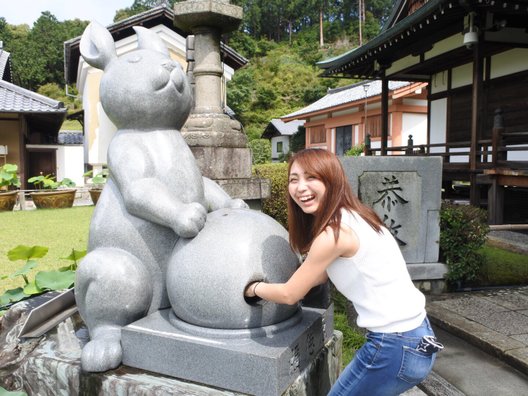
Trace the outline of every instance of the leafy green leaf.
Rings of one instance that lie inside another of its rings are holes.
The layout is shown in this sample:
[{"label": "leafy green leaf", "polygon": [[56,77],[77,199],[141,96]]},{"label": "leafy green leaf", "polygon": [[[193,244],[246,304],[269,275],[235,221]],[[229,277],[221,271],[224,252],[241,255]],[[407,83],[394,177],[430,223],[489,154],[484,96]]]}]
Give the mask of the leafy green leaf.
[{"label": "leafy green leaf", "polygon": [[72,180],[68,178],[65,178],[59,182],[58,185],[59,186],[71,187],[75,187],[76,185],[76,183]]},{"label": "leafy green leaf", "polygon": [[2,387],[0,387],[0,396],[27,396],[27,393],[22,391],[8,391],[6,390]]},{"label": "leafy green leaf", "polygon": [[6,172],[11,173],[16,173],[18,170],[18,166],[15,164],[11,164],[7,163],[2,167]]},{"label": "leafy green leaf", "polygon": [[43,290],[38,287],[35,281],[33,281],[24,286],[23,292],[28,295],[40,294]]},{"label": "leafy green leaf", "polygon": [[28,272],[37,266],[37,262],[33,260],[28,260],[24,266],[23,267],[12,274],[11,273],[10,278],[14,278],[17,276],[22,276],[27,275]]},{"label": "leafy green leaf", "polygon": [[20,286],[19,288],[7,290],[4,294],[0,295],[0,306],[4,306],[12,302],[17,302],[22,300],[28,297],[23,291],[23,290]]},{"label": "leafy green leaf", "polygon": [[10,261],[23,260],[27,260],[37,258],[41,258],[46,255],[48,251],[48,247],[38,246],[33,246],[31,247],[23,245],[19,245],[9,251],[8,251],[7,255]]},{"label": "leafy green leaf", "polygon": [[37,273],[35,279],[37,286],[41,289],[60,290],[70,288],[74,284],[75,280],[75,271],[54,271],[42,271]]},{"label": "leafy green leaf", "polygon": [[87,251],[86,250],[82,250],[78,251],[79,250],[72,249],[72,251],[69,256],[63,257],[60,258],[63,259],[74,261],[77,261],[84,257],[87,253]]}]

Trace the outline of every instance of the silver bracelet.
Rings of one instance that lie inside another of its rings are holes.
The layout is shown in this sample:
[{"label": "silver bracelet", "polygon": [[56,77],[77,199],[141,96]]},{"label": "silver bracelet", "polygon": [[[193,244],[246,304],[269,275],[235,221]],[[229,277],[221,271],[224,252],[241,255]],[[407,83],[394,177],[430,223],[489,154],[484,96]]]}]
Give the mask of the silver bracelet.
[{"label": "silver bracelet", "polygon": [[253,292],[255,297],[259,297],[258,296],[256,293],[256,289],[258,285],[259,284],[263,282],[260,281],[258,282],[256,282],[254,288],[253,287]]}]

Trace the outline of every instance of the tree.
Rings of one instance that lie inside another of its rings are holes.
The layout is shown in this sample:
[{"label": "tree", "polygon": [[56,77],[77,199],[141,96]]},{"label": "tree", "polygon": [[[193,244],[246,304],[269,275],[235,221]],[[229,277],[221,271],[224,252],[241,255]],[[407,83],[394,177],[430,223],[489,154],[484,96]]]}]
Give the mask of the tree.
[{"label": "tree", "polygon": [[[38,88],[37,92],[40,94],[64,103],[68,109],[68,113],[71,113],[81,108],[82,107],[81,102],[78,98],[66,95],[64,88],[55,83],[47,83]],[[72,92],[76,94],[78,92],[73,87]]]},{"label": "tree", "polygon": [[11,30],[4,17],[0,17],[0,37],[4,43],[7,42],[11,41],[12,36],[11,34]]},{"label": "tree", "polygon": [[165,4],[172,8],[176,2],[183,1],[173,0],[134,0],[133,4],[129,7],[122,9],[117,10],[112,21],[116,22],[125,19],[143,12],[160,5]]},{"label": "tree", "polygon": [[[333,87],[338,83],[332,79],[322,79],[318,77],[319,71],[312,62],[313,57],[305,56],[303,46],[291,46],[287,43],[280,43],[261,57],[254,57],[246,67],[236,72],[228,85],[227,96],[227,102],[244,126],[250,140],[260,137],[270,119],[278,118],[307,105],[325,94],[328,87]],[[317,42],[314,47],[317,51]]]},{"label": "tree", "polygon": [[81,34],[89,22],[77,19],[63,22],[59,22],[54,15],[45,10],[30,29],[27,25],[8,26],[11,41],[6,44],[6,50],[10,52],[12,57],[13,79],[16,84],[31,90],[35,90],[46,83],[54,83],[64,87],[64,73],[63,42]]},{"label": "tree", "polygon": [[304,126],[299,126],[297,132],[296,132],[291,136],[290,143],[290,152],[295,153],[305,148],[306,141],[306,137],[305,134],[306,130]]},{"label": "tree", "polygon": [[269,140],[265,139],[256,139],[249,142],[249,144],[252,154],[252,161],[253,165],[267,163],[271,162],[271,154],[272,156],[271,148],[271,144]]}]

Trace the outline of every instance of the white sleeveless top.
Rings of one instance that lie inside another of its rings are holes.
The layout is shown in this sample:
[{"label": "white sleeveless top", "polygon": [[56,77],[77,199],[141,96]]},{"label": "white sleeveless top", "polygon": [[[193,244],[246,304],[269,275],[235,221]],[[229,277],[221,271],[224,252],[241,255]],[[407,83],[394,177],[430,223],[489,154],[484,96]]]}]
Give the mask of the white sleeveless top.
[{"label": "white sleeveless top", "polygon": [[402,332],[414,329],[421,324],[426,314],[425,309],[425,297],[413,284],[397,242],[386,228],[382,226],[382,234],[378,233],[356,213],[342,210],[342,224],[351,228],[356,234],[359,239],[359,249],[353,257],[347,258],[341,257],[335,260],[326,270],[329,278],[340,292],[352,302],[358,314],[357,325],[374,332]]}]

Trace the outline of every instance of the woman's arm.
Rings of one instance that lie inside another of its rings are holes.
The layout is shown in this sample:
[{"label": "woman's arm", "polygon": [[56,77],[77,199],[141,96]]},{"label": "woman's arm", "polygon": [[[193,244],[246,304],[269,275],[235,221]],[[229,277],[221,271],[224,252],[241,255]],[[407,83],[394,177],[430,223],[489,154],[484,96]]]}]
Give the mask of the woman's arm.
[{"label": "woman's arm", "polygon": [[331,228],[327,228],[323,233],[316,237],[312,244],[305,261],[297,270],[286,283],[276,283],[254,282],[248,285],[245,291],[245,297],[253,297],[257,296],[263,299],[277,303],[292,305],[299,301],[315,286],[326,282],[328,278],[326,272],[327,267],[338,257],[343,256],[352,256],[357,250],[358,244],[358,240],[354,233],[349,229],[345,231],[342,227],[337,243],[335,240],[334,234]]}]

